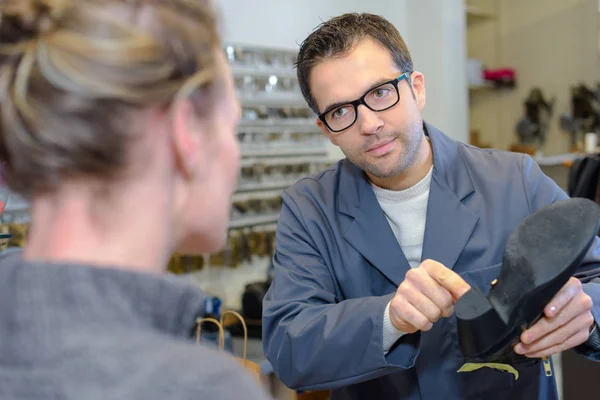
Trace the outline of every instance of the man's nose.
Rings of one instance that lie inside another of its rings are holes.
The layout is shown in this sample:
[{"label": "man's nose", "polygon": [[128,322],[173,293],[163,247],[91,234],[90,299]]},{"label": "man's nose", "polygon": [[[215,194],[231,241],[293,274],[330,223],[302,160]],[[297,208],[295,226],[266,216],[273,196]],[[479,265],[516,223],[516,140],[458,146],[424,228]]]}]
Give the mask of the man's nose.
[{"label": "man's nose", "polygon": [[376,112],[371,110],[363,105],[359,105],[357,109],[357,123],[359,127],[359,130],[362,135],[370,135],[377,134],[382,128],[384,124],[383,120],[380,118],[380,114]]}]

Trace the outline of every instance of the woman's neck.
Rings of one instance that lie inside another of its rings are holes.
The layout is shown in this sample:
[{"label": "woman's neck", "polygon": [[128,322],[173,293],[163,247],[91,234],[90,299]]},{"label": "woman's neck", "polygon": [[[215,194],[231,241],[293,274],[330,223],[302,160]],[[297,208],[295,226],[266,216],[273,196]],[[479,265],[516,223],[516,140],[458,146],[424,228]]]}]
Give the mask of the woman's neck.
[{"label": "woman's neck", "polygon": [[[63,189],[58,194],[36,196],[32,202],[32,223],[27,244],[23,254],[26,259],[61,263],[73,263],[127,269],[153,273],[163,273],[170,253],[169,246],[170,229],[167,208],[156,204],[156,198],[137,195],[129,192],[127,196],[98,195],[75,184]],[[158,213],[157,209],[165,210],[164,214]]]}]

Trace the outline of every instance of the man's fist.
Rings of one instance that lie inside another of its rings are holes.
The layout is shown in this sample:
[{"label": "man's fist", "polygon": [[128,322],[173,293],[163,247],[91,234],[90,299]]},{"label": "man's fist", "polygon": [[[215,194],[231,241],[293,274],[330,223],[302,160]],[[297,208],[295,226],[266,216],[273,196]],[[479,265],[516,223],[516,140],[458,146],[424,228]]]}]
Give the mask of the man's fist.
[{"label": "man's fist", "polygon": [[389,314],[390,320],[395,327],[402,332],[411,333],[418,331],[427,331],[431,329],[434,323],[443,317],[448,317],[453,314],[455,302],[471,288],[458,274],[435,261],[425,260],[416,268],[409,270],[406,274],[405,279],[399,287],[389,306]]}]

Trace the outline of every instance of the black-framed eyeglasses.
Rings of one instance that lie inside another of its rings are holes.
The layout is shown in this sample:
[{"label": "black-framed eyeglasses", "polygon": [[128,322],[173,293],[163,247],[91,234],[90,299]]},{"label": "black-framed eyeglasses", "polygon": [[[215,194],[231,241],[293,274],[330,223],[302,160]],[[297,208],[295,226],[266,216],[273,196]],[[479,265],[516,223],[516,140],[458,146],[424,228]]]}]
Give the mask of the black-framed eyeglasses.
[{"label": "black-framed eyeglasses", "polygon": [[333,106],[317,116],[327,127],[333,133],[339,133],[349,128],[356,122],[358,114],[358,106],[362,104],[371,110],[377,112],[388,110],[399,102],[400,98],[398,86],[399,82],[410,77],[405,72],[397,78],[384,83],[370,90],[357,100],[350,102]]}]

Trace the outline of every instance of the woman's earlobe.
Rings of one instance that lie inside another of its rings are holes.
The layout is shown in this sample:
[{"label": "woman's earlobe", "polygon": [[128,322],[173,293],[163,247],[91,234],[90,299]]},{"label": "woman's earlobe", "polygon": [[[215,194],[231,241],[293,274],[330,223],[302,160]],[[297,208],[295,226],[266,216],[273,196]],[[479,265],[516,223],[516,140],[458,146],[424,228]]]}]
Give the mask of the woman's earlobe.
[{"label": "woman's earlobe", "polygon": [[174,106],[172,117],[172,124],[171,135],[175,160],[177,165],[186,179],[192,179],[197,173],[199,158],[199,137],[201,132],[197,132],[200,128],[194,121],[195,116],[193,106],[190,102],[184,101]]}]

